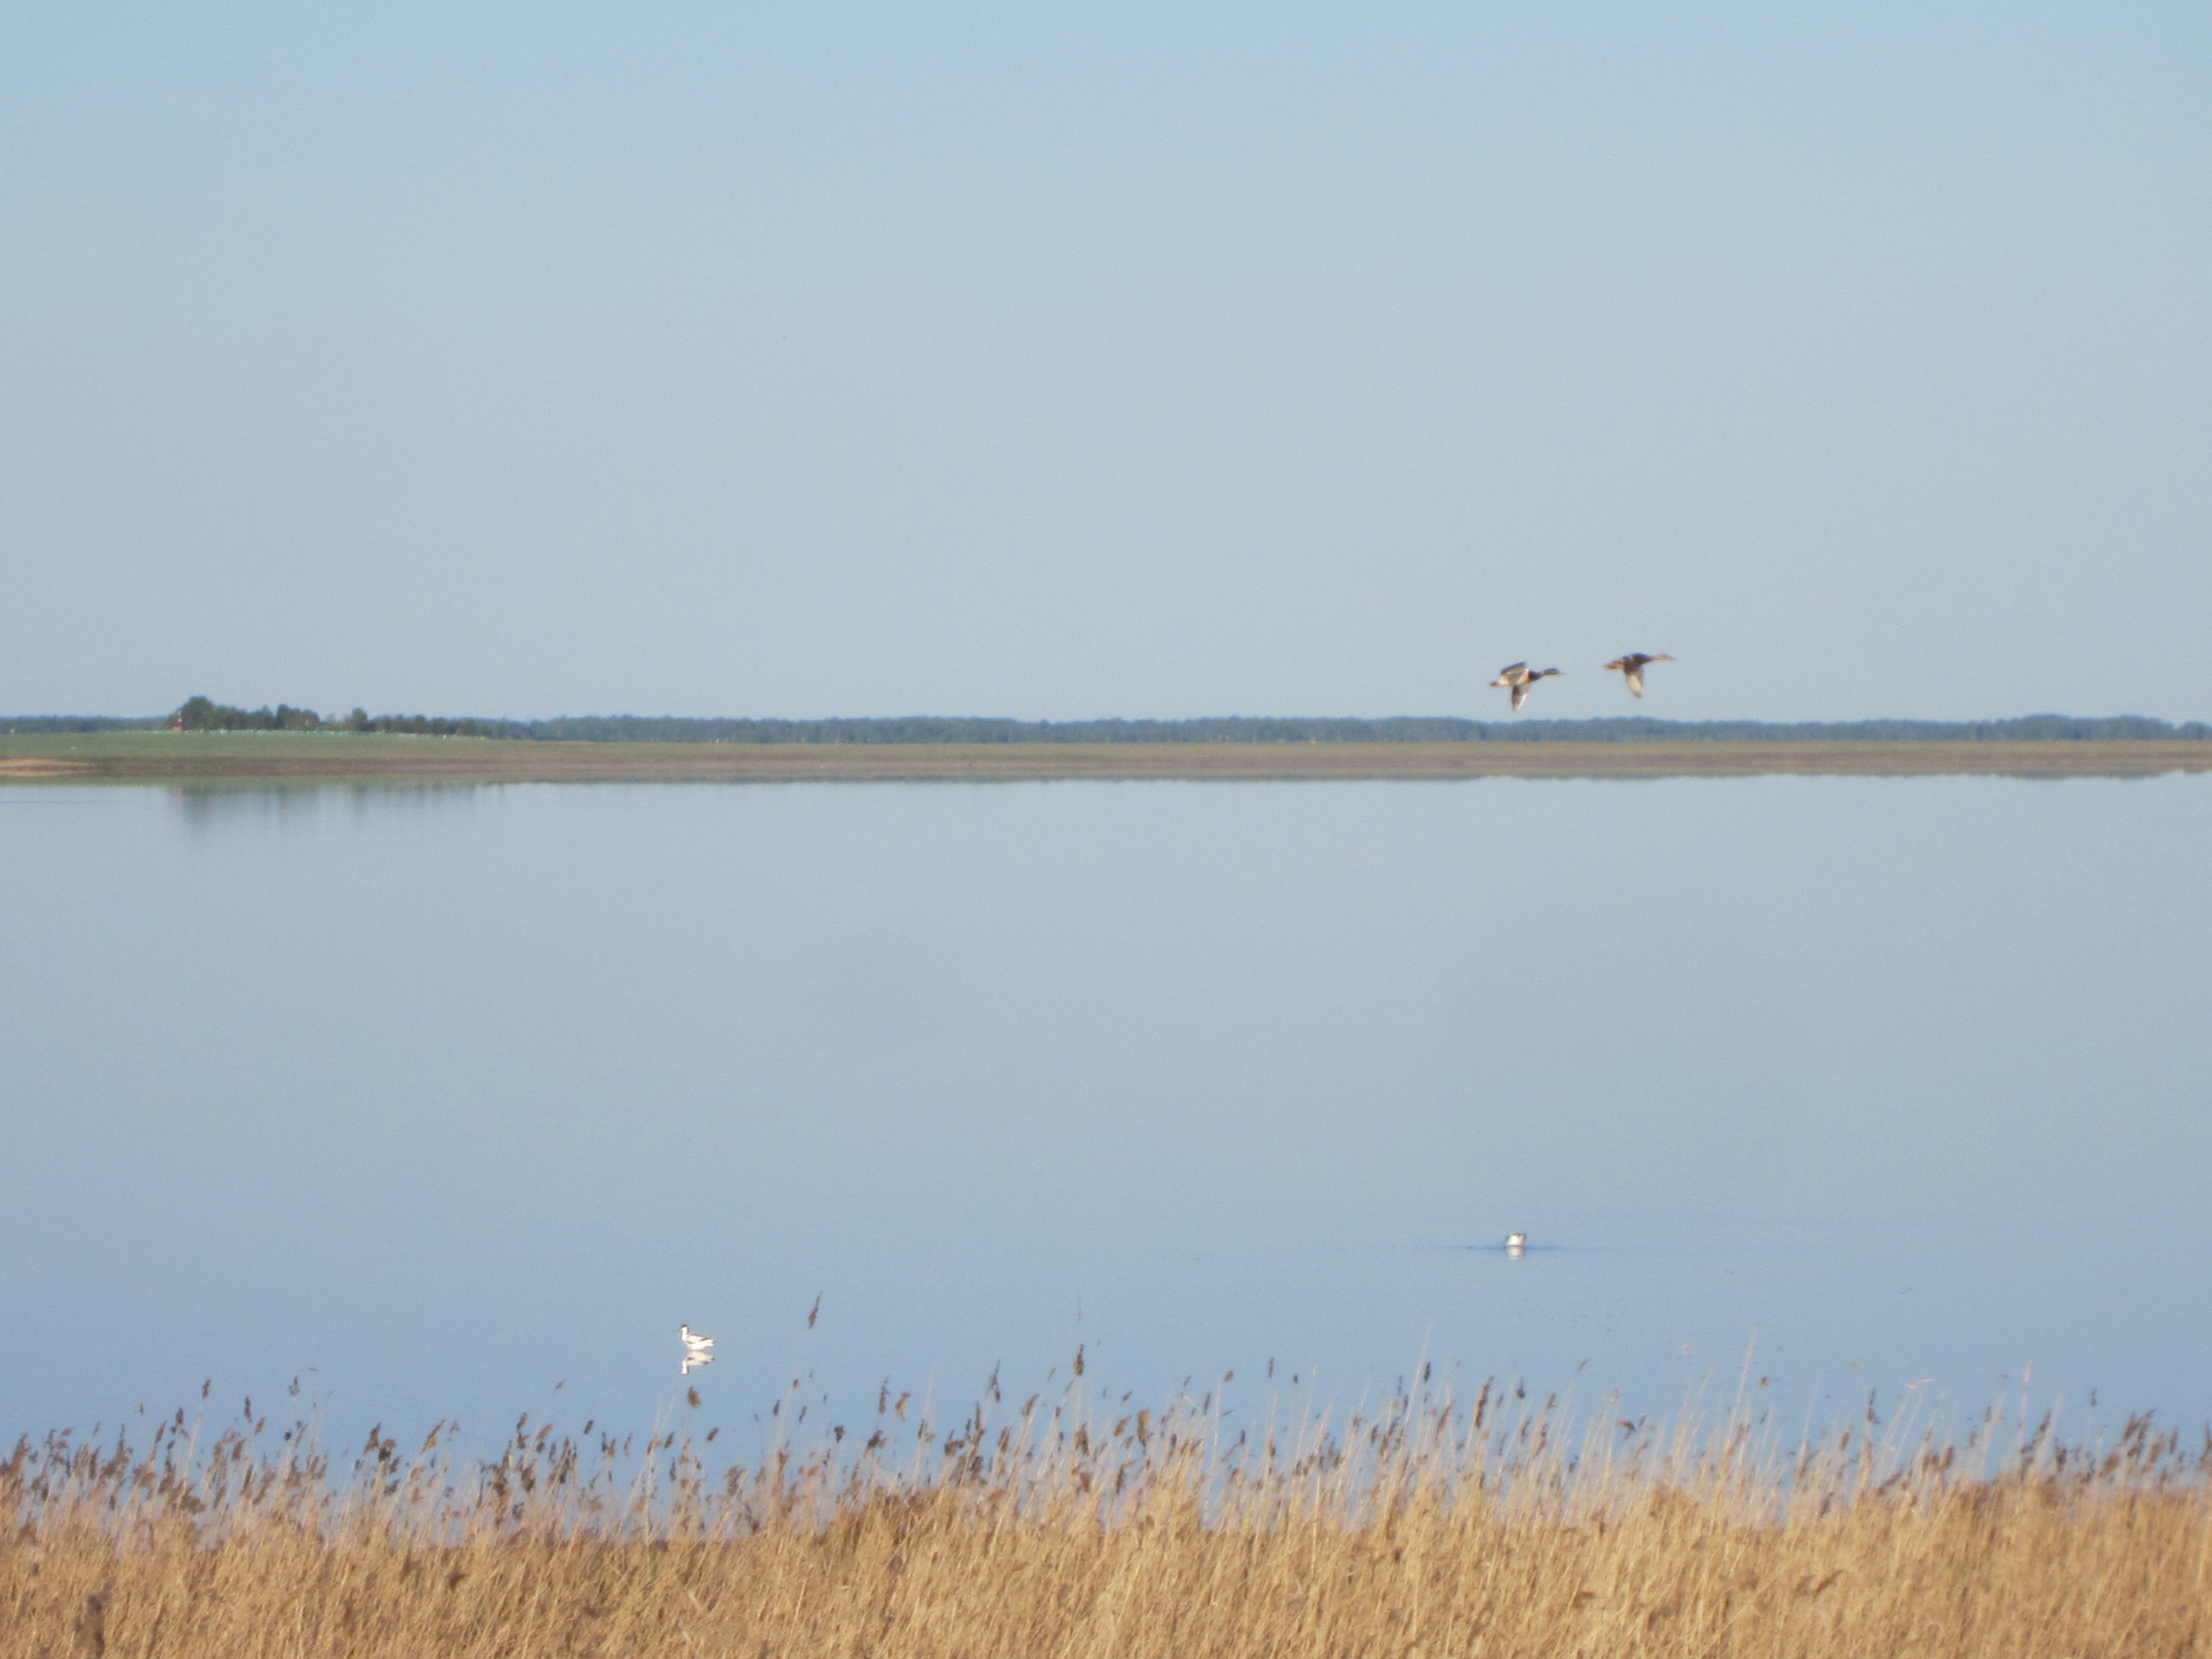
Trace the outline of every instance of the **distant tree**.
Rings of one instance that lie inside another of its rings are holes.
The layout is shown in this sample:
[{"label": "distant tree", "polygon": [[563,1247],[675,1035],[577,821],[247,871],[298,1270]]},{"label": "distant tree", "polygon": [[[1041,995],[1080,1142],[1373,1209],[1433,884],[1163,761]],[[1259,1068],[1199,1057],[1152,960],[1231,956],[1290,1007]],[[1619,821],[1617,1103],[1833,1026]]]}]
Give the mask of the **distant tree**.
[{"label": "distant tree", "polygon": [[[285,705],[248,711],[194,696],[169,717],[172,728],[190,731],[320,730],[556,741],[715,743],[754,744],[1060,743],[1065,744],[1316,743],[1618,743],[1632,742],[1980,741],[2212,739],[2212,727],[2198,720],[2179,726],[2139,716],[2074,717],[2048,714],[1983,721],[1870,720],[1847,722],[1669,721],[1640,715],[1569,720],[1479,721],[1443,715],[1377,719],[1268,717],[1028,721],[992,717],[910,717],[775,720],[584,715],[527,721],[369,714],[357,707],[340,720]],[[95,729],[90,725],[57,723],[51,729]]]},{"label": "distant tree", "polygon": [[313,731],[320,729],[325,722],[314,711],[280,703],[273,711],[266,706],[253,711],[216,703],[204,696],[191,697],[173,714],[168,723],[173,731]]}]

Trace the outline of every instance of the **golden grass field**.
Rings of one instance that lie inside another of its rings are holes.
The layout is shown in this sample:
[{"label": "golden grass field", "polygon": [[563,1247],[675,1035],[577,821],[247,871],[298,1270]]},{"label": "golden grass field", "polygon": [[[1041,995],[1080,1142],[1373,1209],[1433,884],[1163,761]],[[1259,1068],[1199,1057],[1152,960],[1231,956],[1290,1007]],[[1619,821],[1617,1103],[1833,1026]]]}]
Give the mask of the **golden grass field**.
[{"label": "golden grass field", "polygon": [[2110,1448],[2063,1448],[2049,1430],[1992,1413],[1961,1440],[1868,1419],[1808,1445],[1780,1443],[1765,1419],[1736,1413],[1709,1432],[1600,1421],[1571,1436],[1559,1409],[1486,1389],[1470,1402],[1425,1393],[1346,1422],[1232,1427],[1212,1395],[1155,1415],[1070,1392],[1057,1407],[1001,1403],[994,1395],[948,1428],[884,1395],[875,1419],[803,1457],[781,1443],[749,1468],[710,1470],[714,1447],[678,1430],[635,1444],[521,1422],[495,1459],[459,1459],[443,1427],[416,1447],[381,1435],[335,1465],[301,1430],[271,1432],[264,1419],[204,1434],[180,1413],[136,1444],[53,1436],[0,1465],[0,1650],[14,1659],[161,1654],[183,1659],[444,1659],[447,1656],[870,1656],[872,1659],[1214,1659],[1218,1656],[1614,1656],[2046,1659],[2196,1655],[2212,1648],[2212,1459],[2136,1419]]},{"label": "golden grass field", "polygon": [[1543,743],[779,744],[546,742],[319,732],[129,732],[0,736],[0,782],[429,780],[452,781],[962,781],[1072,779],[1441,779],[1484,777],[1639,777],[1789,774],[1868,775],[1997,775],[2029,777],[2135,776],[2212,769],[2212,743],[2197,741]]}]

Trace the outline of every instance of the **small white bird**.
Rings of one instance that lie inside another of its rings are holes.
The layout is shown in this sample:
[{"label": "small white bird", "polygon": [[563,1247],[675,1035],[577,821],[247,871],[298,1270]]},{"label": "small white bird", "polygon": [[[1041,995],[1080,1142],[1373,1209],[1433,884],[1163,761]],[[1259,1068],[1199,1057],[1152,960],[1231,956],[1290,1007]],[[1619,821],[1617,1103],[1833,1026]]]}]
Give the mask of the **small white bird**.
[{"label": "small white bird", "polygon": [[1522,708],[1534,684],[1542,678],[1559,675],[1561,671],[1552,669],[1530,672],[1523,661],[1509,665],[1502,670],[1498,678],[1489,684],[1492,687],[1510,690],[1511,708],[1516,712]]},{"label": "small white bird", "polygon": [[1527,1246],[1527,1235],[1523,1232],[1515,1232],[1508,1235],[1504,1242],[1504,1248],[1509,1256],[1518,1259],[1524,1255]]},{"label": "small white bird", "polygon": [[715,1341],[710,1337],[693,1333],[686,1323],[678,1327],[679,1336],[687,1352],[692,1353],[701,1353],[712,1349]]},{"label": "small white bird", "polygon": [[1644,669],[1650,663],[1675,660],[1669,655],[1634,653],[1612,660],[1603,665],[1607,670],[1622,672],[1629,690],[1639,700],[1644,694]]}]

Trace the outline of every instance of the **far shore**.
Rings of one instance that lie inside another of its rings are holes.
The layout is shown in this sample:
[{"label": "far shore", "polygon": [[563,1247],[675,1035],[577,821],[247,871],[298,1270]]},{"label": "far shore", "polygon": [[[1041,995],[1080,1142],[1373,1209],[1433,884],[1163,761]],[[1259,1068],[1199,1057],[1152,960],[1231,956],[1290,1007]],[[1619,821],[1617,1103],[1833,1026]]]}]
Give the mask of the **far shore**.
[{"label": "far shore", "polygon": [[1578,742],[1048,744],[731,744],[568,742],[322,733],[191,733],[132,732],[0,736],[0,783],[413,781],[473,782],[1127,780],[1345,780],[1815,775],[2000,775],[2042,778],[2142,776],[2212,770],[2212,743],[2195,740],[1582,743]]}]

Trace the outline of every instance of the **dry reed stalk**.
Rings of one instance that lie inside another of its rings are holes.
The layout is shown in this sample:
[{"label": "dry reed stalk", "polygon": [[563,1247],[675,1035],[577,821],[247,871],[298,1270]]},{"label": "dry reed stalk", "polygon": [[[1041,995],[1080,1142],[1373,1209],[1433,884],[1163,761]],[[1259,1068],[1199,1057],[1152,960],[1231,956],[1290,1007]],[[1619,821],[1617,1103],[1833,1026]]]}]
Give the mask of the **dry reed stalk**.
[{"label": "dry reed stalk", "polygon": [[655,1434],[641,1447],[520,1424],[496,1460],[456,1459],[441,1425],[411,1455],[377,1431],[343,1475],[299,1427],[273,1443],[252,1417],[200,1446],[179,1412],[143,1447],[88,1445],[58,1433],[0,1463],[0,1655],[25,1659],[161,1654],[185,1659],[697,1654],[1120,1659],[1121,1656],[1838,1656],[2190,1655],[2207,1651],[2212,1589],[2212,1440],[2197,1457],[2140,1418],[2110,1449],[2087,1451],[1990,1417],[1961,1443],[1867,1422],[1785,1452],[1741,1413],[1712,1431],[1606,1423],[1570,1437],[1561,1412],[1483,1390],[1472,1404],[1403,1393],[1371,1416],[1228,1439],[1209,1399],[1114,1419],[1081,1394],[994,1417],[997,1389],[949,1432],[879,1404],[878,1431],[856,1449],[771,1447],[757,1464],[711,1477],[696,1442]]}]

